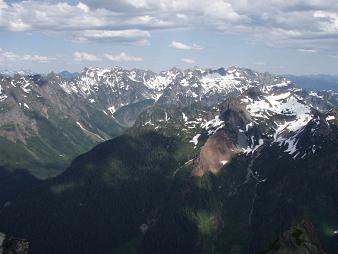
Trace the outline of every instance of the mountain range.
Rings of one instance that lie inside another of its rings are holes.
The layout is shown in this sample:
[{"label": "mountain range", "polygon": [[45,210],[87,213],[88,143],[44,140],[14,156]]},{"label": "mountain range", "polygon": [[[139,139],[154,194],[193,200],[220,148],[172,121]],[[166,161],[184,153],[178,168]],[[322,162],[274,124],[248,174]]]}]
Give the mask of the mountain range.
[{"label": "mountain range", "polygon": [[[268,247],[285,248],[285,237],[278,242],[285,232],[305,220],[310,222],[325,251],[330,254],[337,250],[338,178],[338,93],[330,90],[310,91],[299,88],[296,83],[284,77],[237,67],[214,69],[170,70],[158,73],[144,70],[126,70],[116,67],[111,69],[87,68],[75,75],[68,73],[61,74],[0,76],[1,144],[0,165],[6,173],[24,169],[39,177],[59,175],[46,180],[33,180],[15,195],[5,195],[2,199],[3,207],[0,211],[0,232],[31,240],[33,253],[263,253]],[[294,241],[301,246],[308,245],[308,237],[304,241],[297,234]],[[311,248],[303,247],[310,253]]]},{"label": "mountain range", "polygon": [[300,87],[307,90],[312,90],[316,91],[321,90],[331,90],[337,92],[338,90],[338,76],[332,75],[328,75],[319,74],[315,75],[302,75],[298,76],[292,75],[285,75],[285,77],[294,82]]}]

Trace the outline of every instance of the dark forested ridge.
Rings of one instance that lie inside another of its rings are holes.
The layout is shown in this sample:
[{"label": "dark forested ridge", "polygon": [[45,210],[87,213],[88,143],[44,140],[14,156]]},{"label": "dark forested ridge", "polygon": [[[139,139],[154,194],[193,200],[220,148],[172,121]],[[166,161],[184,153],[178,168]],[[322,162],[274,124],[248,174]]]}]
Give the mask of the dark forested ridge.
[{"label": "dark forested ridge", "polygon": [[11,204],[20,194],[30,190],[41,183],[41,180],[37,179],[26,170],[22,169],[17,169],[12,171],[4,168],[0,167],[0,207],[5,207]]},{"label": "dark forested ridge", "polygon": [[[237,156],[216,175],[210,172],[198,177],[191,176],[194,164],[183,164],[197,154],[191,144],[187,144],[177,137],[169,136],[150,130],[130,130],[127,134],[102,144],[76,159],[68,170],[57,178],[48,181],[38,188],[21,196],[16,202],[2,210],[0,216],[0,230],[30,240],[32,253],[207,253],[223,253],[230,250],[240,253],[254,253],[264,249],[294,223],[306,219],[314,223],[315,231],[328,253],[333,253],[338,246],[333,230],[337,226],[336,209],[338,190],[336,186],[337,178],[337,128],[333,126],[326,135],[330,135],[330,139],[318,141],[322,147],[321,152],[304,160],[295,160],[289,155],[281,152],[279,146],[262,148],[259,155],[252,164],[250,157]],[[248,166],[258,170],[259,179],[248,178]],[[224,132],[229,134],[229,129],[225,128]]]}]

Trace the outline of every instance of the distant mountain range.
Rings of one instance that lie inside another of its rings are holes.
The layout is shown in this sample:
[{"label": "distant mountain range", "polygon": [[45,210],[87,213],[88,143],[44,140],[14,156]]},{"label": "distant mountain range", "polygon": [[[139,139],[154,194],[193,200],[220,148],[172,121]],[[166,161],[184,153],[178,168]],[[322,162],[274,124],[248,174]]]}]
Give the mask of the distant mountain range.
[{"label": "distant mountain range", "polygon": [[[30,240],[33,253],[284,253],[277,250],[298,249],[308,254],[319,252],[335,253],[337,249],[338,215],[338,93],[334,91],[313,91],[299,88],[297,83],[286,78],[242,68],[180,70],[176,68],[160,73],[142,70],[136,70],[87,68],[77,75],[65,78],[58,74],[6,77],[0,76],[2,119],[0,130],[3,142],[0,152],[3,166],[14,170],[20,166],[36,173],[49,174],[51,162],[56,163],[65,156],[64,165],[76,156],[68,168],[56,177],[43,181],[31,182],[31,189],[2,199],[3,207],[0,211],[0,232]],[[19,146],[27,157],[10,156],[11,152],[18,153]],[[99,143],[93,149],[77,157],[81,153]]]},{"label": "distant mountain range", "polygon": [[300,87],[307,90],[321,91],[322,90],[331,90],[337,92],[338,92],[338,76],[330,75],[305,75],[299,76],[289,75],[285,75],[285,77],[294,82]]},{"label": "distant mountain range", "polygon": [[64,72],[57,74],[40,75],[27,71],[22,71],[18,73],[5,73],[0,76],[0,113],[3,119],[0,125],[0,149],[4,155],[0,159],[0,165],[10,168],[23,168],[28,169],[36,175],[43,177],[55,174],[66,168],[70,161],[80,154],[88,150],[96,144],[121,134],[127,128],[132,126],[140,113],[146,108],[154,104],[183,106],[191,103],[200,101],[207,105],[215,105],[230,95],[239,94],[243,91],[260,83],[271,82],[274,77],[267,74],[259,74],[251,70],[235,68],[212,70],[208,69],[180,70],[176,68],[156,74],[150,71],[138,70],[126,70],[116,67],[111,69],[87,68],[79,73]]}]

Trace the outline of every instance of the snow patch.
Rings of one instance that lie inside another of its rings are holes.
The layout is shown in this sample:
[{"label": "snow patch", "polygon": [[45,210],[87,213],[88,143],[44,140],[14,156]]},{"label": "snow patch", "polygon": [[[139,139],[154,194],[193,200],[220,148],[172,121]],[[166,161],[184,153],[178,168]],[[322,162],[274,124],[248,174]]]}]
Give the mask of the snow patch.
[{"label": "snow patch", "polygon": [[23,91],[28,94],[31,92],[30,86],[32,85],[29,82],[29,80],[26,80],[23,76],[18,83],[20,83],[20,86]]},{"label": "snow patch", "polygon": [[194,144],[195,146],[195,148],[198,143],[198,139],[201,135],[202,134],[198,134],[196,135],[192,138],[193,139],[189,141],[189,142]]},{"label": "snow patch", "polygon": [[184,121],[187,122],[188,120],[187,116],[183,113],[185,112],[182,112],[182,116]]},{"label": "snow patch", "polygon": [[84,133],[96,136],[98,139],[103,140],[104,140],[102,137],[97,134],[90,131],[83,127],[80,122],[76,122],[76,123]]},{"label": "snow patch", "polygon": [[328,121],[335,120],[335,116],[331,115],[326,117],[326,121]]},{"label": "snow patch", "polygon": [[316,92],[312,91],[308,94],[311,96],[316,97],[322,99],[323,99],[323,96],[319,96]]},{"label": "snow patch", "polygon": [[1,85],[0,86],[0,102],[4,101],[8,98],[7,95],[4,94],[4,91]]},{"label": "snow patch", "polygon": [[112,106],[108,108],[108,110],[111,114],[112,116],[114,114],[116,110],[115,111],[115,106]]},{"label": "snow patch", "polygon": [[223,166],[229,162],[226,160],[221,160],[220,162]]},{"label": "snow patch", "polygon": [[143,81],[144,83],[149,89],[157,91],[163,91],[169,84],[175,80],[178,74],[178,73],[171,71],[166,71],[168,72],[163,72],[156,76],[151,78],[147,80],[145,80],[145,76],[143,77]]},{"label": "snow patch", "polygon": [[202,124],[201,127],[207,130],[208,130],[208,135],[210,135],[216,132],[223,127],[224,121],[222,121],[219,117],[219,115],[218,114],[215,118]]}]

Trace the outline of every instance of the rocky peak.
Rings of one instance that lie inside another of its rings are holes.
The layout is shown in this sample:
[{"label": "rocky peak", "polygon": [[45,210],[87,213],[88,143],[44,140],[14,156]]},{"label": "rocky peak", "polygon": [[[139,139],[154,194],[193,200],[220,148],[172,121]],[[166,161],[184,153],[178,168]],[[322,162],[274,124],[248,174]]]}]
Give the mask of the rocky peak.
[{"label": "rocky peak", "polygon": [[30,245],[29,241],[28,241],[24,239],[20,239],[9,237],[1,233],[0,234],[0,254],[28,254],[29,252],[29,245]]},{"label": "rocky peak", "polygon": [[283,234],[279,239],[269,246],[266,250],[258,253],[265,254],[324,254],[326,253],[322,247],[314,232],[314,227],[312,223],[308,221],[303,221],[298,224],[293,226],[289,229],[283,233]]}]

